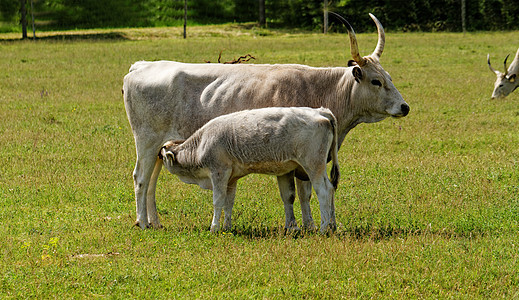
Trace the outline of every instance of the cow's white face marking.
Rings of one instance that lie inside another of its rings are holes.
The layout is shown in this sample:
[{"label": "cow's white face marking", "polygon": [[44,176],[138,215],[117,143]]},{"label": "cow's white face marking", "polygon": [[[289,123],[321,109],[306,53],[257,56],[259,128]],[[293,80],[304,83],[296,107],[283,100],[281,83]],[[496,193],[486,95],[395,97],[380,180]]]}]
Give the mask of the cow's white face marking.
[{"label": "cow's white face marking", "polygon": [[501,73],[497,75],[497,78],[494,86],[494,90],[492,94],[492,99],[501,98],[503,98],[507,96],[511,93],[519,86],[516,74],[509,75],[505,76],[505,74]]},{"label": "cow's white face marking", "polygon": [[370,56],[362,58],[365,60],[364,65],[360,68],[355,62],[350,61],[350,65],[354,66],[352,73],[355,78],[355,83],[353,87],[353,92],[355,104],[363,114],[362,121],[368,123],[378,122],[388,117],[403,117],[407,115],[410,109],[400,93],[394,85],[390,76],[382,67],[377,58]]},{"label": "cow's white face marking", "polygon": [[487,55],[487,61],[489,68],[492,72],[496,74],[497,78],[494,85],[494,89],[492,95],[492,99],[503,98],[507,96],[515,90],[519,86],[519,82],[517,76],[519,72],[519,48],[515,57],[509,68],[507,68],[507,60],[509,55],[505,57],[504,64],[504,68],[505,74],[493,68],[490,62],[490,54]]},{"label": "cow's white face marking", "polygon": [[355,33],[351,25],[343,18],[337,15],[343,22],[347,28],[350,41],[350,48],[353,60],[348,63],[348,66],[353,66],[352,73],[355,79],[355,83],[352,89],[352,94],[359,113],[361,122],[370,123],[381,121],[389,116],[396,117],[402,117],[407,115],[410,109],[408,104],[404,100],[400,93],[393,84],[391,78],[388,73],[384,70],[379,61],[384,49],[385,41],[385,33],[382,24],[374,15],[370,14],[370,16],[376,24],[378,35],[378,42],[376,48],[370,56],[361,57],[359,50]]}]

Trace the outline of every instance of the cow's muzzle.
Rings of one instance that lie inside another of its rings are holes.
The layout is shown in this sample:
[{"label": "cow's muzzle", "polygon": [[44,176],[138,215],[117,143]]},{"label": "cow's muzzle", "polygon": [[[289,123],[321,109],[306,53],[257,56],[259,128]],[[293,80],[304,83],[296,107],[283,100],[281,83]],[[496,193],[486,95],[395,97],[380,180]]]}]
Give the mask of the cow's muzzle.
[{"label": "cow's muzzle", "polygon": [[410,110],[410,108],[408,104],[404,103],[405,104],[401,104],[400,109],[397,113],[391,114],[392,117],[397,118],[403,117],[407,116]]},{"label": "cow's muzzle", "polygon": [[407,116],[410,110],[410,108],[408,104],[403,104],[401,105],[402,117]]}]

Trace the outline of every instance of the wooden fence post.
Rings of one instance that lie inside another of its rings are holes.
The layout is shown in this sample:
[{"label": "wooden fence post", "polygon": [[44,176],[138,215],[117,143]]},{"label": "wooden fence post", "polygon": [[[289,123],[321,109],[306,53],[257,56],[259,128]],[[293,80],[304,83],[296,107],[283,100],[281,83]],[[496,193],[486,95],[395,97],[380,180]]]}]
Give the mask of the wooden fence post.
[{"label": "wooden fence post", "polygon": [[20,6],[21,20],[20,20],[22,27],[22,39],[27,39],[27,24],[26,13],[27,13],[25,5],[26,4],[26,0],[20,0]]},{"label": "wooden fence post", "polygon": [[326,0],[324,0],[324,24],[323,28],[324,34],[326,34],[328,30],[328,1]]},{"label": "wooden fence post", "polygon": [[187,6],[187,0],[184,0],[184,19],[183,34],[183,38],[186,39],[187,37]]}]

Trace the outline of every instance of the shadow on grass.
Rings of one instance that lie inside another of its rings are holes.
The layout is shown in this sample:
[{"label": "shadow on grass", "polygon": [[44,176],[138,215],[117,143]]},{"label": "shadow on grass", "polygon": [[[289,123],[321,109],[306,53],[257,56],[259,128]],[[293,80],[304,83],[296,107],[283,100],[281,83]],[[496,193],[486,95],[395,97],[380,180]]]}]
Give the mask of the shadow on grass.
[{"label": "shadow on grass", "polygon": [[[468,231],[451,229],[452,230],[445,229],[438,231],[432,230],[429,228],[394,228],[390,227],[382,228],[363,228],[359,227],[353,228],[341,228],[337,231],[333,233],[321,234],[319,230],[309,231],[302,230],[298,231],[288,231],[281,226],[251,226],[233,226],[232,231],[222,231],[215,234],[218,235],[229,235],[238,236],[247,239],[266,239],[283,237],[296,239],[314,236],[331,237],[342,239],[365,241],[365,240],[376,241],[390,240],[396,238],[403,238],[421,236],[437,236],[445,238],[473,238],[487,235],[489,232],[482,231],[477,229]],[[198,232],[209,232],[209,226],[195,226],[190,228],[170,228],[165,230],[189,233]]]},{"label": "shadow on grass", "polygon": [[88,33],[66,34],[52,34],[40,36],[36,36],[35,41],[32,36],[26,39],[18,38],[12,38],[4,39],[0,38],[0,42],[20,42],[43,41],[105,41],[124,41],[129,39],[122,33],[120,32],[109,32],[105,33]]}]

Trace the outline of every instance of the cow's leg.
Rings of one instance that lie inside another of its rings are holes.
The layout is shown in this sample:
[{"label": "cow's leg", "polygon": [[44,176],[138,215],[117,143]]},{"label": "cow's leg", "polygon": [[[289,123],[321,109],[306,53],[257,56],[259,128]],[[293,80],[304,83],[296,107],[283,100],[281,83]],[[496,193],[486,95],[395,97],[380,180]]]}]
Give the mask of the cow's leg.
[{"label": "cow's leg", "polygon": [[144,229],[150,226],[149,221],[152,220],[154,226],[158,224],[158,219],[155,202],[155,188],[158,175],[160,172],[160,166],[157,166],[158,154],[160,147],[160,143],[155,143],[161,139],[154,136],[141,134],[138,136],[145,136],[145,138],[136,138],[137,162],[133,174],[136,203],[136,209],[137,219],[135,224]]},{"label": "cow's leg", "polygon": [[151,177],[152,176],[156,160],[156,155],[142,156],[138,154],[136,165],[133,174],[135,195],[136,199],[136,213],[137,217],[135,225],[139,226],[143,229],[149,226],[148,220],[147,209],[147,200],[146,200]]},{"label": "cow's leg", "polygon": [[235,182],[229,185],[227,189],[227,193],[224,208],[224,221],[223,230],[226,231],[230,231],[232,227],[232,211],[234,203],[237,181],[235,181]]},{"label": "cow's leg", "polygon": [[321,219],[321,225],[320,230],[323,234],[329,231],[327,230],[335,231],[337,227],[335,221],[335,214],[333,206],[334,202],[333,198],[334,196],[334,190],[333,186],[324,172],[324,176],[311,177],[311,181],[318,198],[320,207]]},{"label": "cow's leg", "polygon": [[148,220],[149,224],[154,228],[161,228],[162,226],[160,223],[156,205],[156,201],[155,197],[157,180],[159,175],[162,168],[162,160],[157,157],[152,174],[150,180],[147,192],[146,201]]},{"label": "cow's leg", "polygon": [[213,207],[214,211],[211,226],[211,232],[215,232],[219,231],[219,221],[221,214],[222,210],[226,203],[228,182],[231,174],[231,169],[219,169],[219,170],[211,172],[211,178],[213,189]]},{"label": "cow's leg", "polygon": [[302,223],[303,229],[311,231],[316,230],[316,226],[312,217],[310,205],[310,200],[312,193],[312,183],[309,181],[303,181],[299,179],[296,179],[297,187],[297,193],[300,201],[302,216]]},{"label": "cow's leg", "polygon": [[297,225],[294,213],[293,206],[295,198],[295,193],[294,174],[295,173],[291,172],[284,175],[277,177],[278,185],[281,197],[284,205],[285,217],[285,229],[289,231],[299,231],[300,229]]}]

